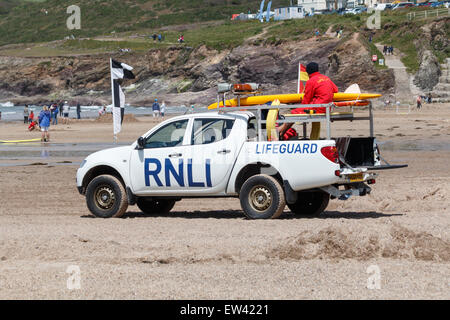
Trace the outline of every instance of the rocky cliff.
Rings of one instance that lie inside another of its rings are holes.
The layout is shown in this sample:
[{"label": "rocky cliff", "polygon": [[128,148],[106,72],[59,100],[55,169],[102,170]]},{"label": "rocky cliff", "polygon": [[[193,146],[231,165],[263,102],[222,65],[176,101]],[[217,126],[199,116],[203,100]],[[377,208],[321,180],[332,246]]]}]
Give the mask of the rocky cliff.
[{"label": "rocky cliff", "polygon": [[[315,61],[319,63],[321,71],[331,77],[342,91],[352,83],[358,83],[364,91],[388,93],[394,86],[394,76],[390,70],[378,70],[373,67],[368,51],[354,38],[347,39],[326,38],[284,43],[270,46],[245,44],[236,48],[219,52],[202,47],[194,48],[177,46],[149,51],[144,54],[130,53],[112,55],[115,59],[125,62],[135,68],[136,80],[123,84],[127,92],[127,101],[133,105],[148,105],[155,97],[166,100],[173,104],[187,104],[206,105],[215,99],[215,87],[218,82],[257,82],[262,84],[264,92],[269,93],[295,92],[298,62]],[[101,54],[68,57],[32,58],[0,57],[0,101],[8,100],[17,103],[37,103],[57,99],[79,100],[83,103],[110,103],[109,55]]]}]

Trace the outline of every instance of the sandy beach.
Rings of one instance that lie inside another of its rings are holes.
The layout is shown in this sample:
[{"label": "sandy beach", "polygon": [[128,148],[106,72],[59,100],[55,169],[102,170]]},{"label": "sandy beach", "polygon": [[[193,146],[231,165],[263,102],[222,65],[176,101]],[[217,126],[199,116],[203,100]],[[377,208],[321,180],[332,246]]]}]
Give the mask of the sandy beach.
[{"label": "sandy beach", "polygon": [[[287,208],[280,219],[268,221],[252,221],[244,219],[238,199],[183,200],[167,215],[143,215],[136,206],[130,206],[123,219],[94,219],[86,207],[85,198],[76,191],[75,174],[84,156],[81,152],[39,153],[54,144],[70,151],[112,144],[112,124],[106,121],[86,120],[71,120],[70,124],[50,127],[51,145],[0,145],[0,193],[2,197],[0,208],[0,299],[450,299],[450,108],[448,104],[425,104],[422,110],[397,113],[393,110],[375,110],[375,134],[380,144],[382,156],[391,163],[408,163],[408,168],[381,172],[370,196],[352,198],[347,201],[332,200],[325,213],[317,218],[294,217]],[[124,123],[119,143],[131,143],[159,122],[151,117],[140,117]],[[40,138],[40,132],[28,132],[22,123],[0,123],[0,140],[10,140]],[[369,132],[367,121],[333,123],[333,136],[367,136]],[[80,271],[80,288],[68,290],[72,267]],[[378,289],[367,288],[374,270],[379,270],[380,285]]]}]

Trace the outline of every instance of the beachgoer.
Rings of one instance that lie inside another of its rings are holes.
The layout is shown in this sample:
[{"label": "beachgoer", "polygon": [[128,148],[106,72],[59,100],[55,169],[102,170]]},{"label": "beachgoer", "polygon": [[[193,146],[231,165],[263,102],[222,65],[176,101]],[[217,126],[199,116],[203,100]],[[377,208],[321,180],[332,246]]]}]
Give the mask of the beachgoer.
[{"label": "beachgoer", "polygon": [[33,120],[28,127],[29,132],[30,131],[34,131],[33,130],[37,129],[38,122]]},{"label": "beachgoer", "polygon": [[157,35],[155,33],[152,35],[153,41],[156,41]]},{"label": "beachgoer", "polygon": [[160,111],[161,117],[163,117],[164,119],[165,114],[165,110],[166,106],[165,101],[163,101],[160,107]]},{"label": "beachgoer", "polygon": [[430,103],[432,103],[432,98],[431,91],[428,95],[428,103],[432,104]]},{"label": "beachgoer", "polygon": [[158,41],[161,42],[162,40],[162,35],[160,34],[158,34]]},{"label": "beachgoer", "polygon": [[81,119],[81,106],[79,102],[78,101],[76,108],[77,115],[77,119]]},{"label": "beachgoer", "polygon": [[53,120],[52,121],[52,125],[57,125],[58,123],[58,118],[59,108],[57,104],[54,104],[54,108],[55,107],[53,111],[52,116]]},{"label": "beachgoer", "polygon": [[44,106],[42,111],[40,112],[39,117],[39,125],[41,129],[42,134],[41,141],[46,142],[50,140],[49,130],[51,118],[51,115],[48,107]]},{"label": "beachgoer", "polygon": [[29,123],[33,122],[34,118],[34,112],[32,109],[29,117]]},{"label": "beachgoer", "polygon": [[67,101],[66,100],[63,106],[63,114],[64,118],[63,119],[63,123],[68,124],[69,120],[69,116],[70,106],[69,106]]},{"label": "beachgoer", "polygon": [[420,109],[422,105],[422,99],[421,95],[418,95],[416,100],[417,104],[417,109]]},{"label": "beachgoer", "polygon": [[[314,62],[310,62],[306,67],[306,71],[309,75],[309,79],[306,83],[304,96],[302,100],[302,104],[325,104],[333,102],[334,94],[338,92],[338,88],[327,76],[320,74],[318,64]],[[297,114],[326,113],[326,107],[314,107],[312,108],[297,108],[291,111],[292,114]],[[285,123],[279,129],[280,137],[282,137],[287,130],[292,127],[293,123]]]},{"label": "beachgoer", "polygon": [[61,99],[58,105],[59,109],[59,116],[62,117],[63,113],[63,106],[64,104],[62,100]]},{"label": "beachgoer", "polygon": [[158,101],[156,98],[152,106],[153,113],[153,117],[159,117],[160,113],[160,106],[157,101]]},{"label": "beachgoer", "polygon": [[25,105],[23,113],[24,119],[24,124],[27,124],[28,123],[29,113],[29,109],[28,105]]},{"label": "beachgoer", "polygon": [[106,106],[104,106],[100,108],[99,111],[99,117],[100,117],[105,114],[106,114]]}]

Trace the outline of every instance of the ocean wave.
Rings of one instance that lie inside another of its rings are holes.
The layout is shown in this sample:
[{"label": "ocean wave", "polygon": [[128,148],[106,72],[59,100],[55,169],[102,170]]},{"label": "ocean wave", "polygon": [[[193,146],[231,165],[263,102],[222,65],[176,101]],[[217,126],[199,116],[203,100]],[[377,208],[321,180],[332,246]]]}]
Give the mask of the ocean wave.
[{"label": "ocean wave", "polygon": [[2,103],[0,103],[0,107],[14,107],[14,103],[13,103],[9,101],[8,102]]}]

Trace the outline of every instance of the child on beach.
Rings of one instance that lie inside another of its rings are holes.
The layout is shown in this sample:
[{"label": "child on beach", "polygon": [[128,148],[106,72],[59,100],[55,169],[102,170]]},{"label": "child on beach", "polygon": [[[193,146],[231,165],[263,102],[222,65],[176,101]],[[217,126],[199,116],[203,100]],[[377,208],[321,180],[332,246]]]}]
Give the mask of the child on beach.
[{"label": "child on beach", "polygon": [[34,131],[33,130],[37,129],[37,125],[38,125],[37,121],[35,121],[33,120],[28,127],[29,132],[30,131]]}]

